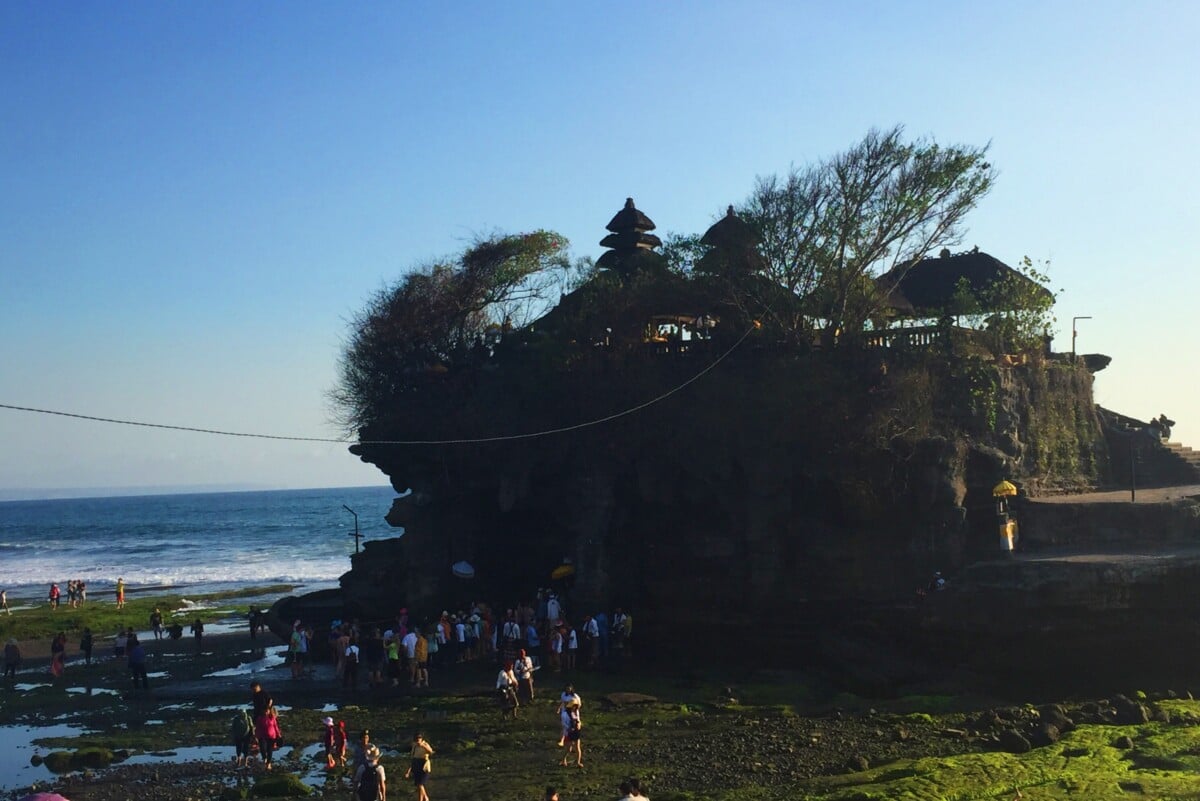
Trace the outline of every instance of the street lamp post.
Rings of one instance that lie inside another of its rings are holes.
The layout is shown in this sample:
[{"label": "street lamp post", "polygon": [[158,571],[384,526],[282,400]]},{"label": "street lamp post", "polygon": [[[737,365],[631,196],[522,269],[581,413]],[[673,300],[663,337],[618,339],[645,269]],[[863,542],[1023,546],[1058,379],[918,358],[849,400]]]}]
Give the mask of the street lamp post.
[{"label": "street lamp post", "polygon": [[1078,320],[1093,319],[1089,316],[1077,316],[1072,318],[1072,339],[1071,360],[1071,364],[1074,365],[1076,360],[1076,340],[1077,334],[1076,323]]},{"label": "street lamp post", "polygon": [[354,516],[355,524],[355,530],[353,534],[347,535],[355,537],[355,553],[359,554],[359,546],[361,535],[359,532],[358,517],[355,511],[343,504],[343,508]]}]

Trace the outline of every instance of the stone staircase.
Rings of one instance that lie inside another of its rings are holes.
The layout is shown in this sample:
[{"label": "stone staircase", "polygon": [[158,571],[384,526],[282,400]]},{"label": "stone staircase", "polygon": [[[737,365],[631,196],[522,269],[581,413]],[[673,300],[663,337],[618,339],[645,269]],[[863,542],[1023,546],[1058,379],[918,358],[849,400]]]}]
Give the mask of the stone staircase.
[{"label": "stone staircase", "polygon": [[1169,441],[1162,441],[1163,450],[1172,455],[1176,461],[1182,463],[1188,467],[1193,475],[1196,483],[1200,483],[1200,452],[1193,449],[1180,443]]}]

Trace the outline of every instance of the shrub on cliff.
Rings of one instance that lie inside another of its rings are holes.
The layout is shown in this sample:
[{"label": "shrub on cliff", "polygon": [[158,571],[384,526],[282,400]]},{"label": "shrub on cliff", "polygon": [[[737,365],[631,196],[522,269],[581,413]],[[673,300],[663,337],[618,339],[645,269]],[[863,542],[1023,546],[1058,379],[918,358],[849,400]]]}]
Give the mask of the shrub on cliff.
[{"label": "shrub on cliff", "polygon": [[351,332],[341,354],[338,383],[331,396],[340,422],[351,432],[393,411],[397,400],[416,389],[424,379],[470,362],[476,355],[487,352],[511,325],[519,325],[543,309],[545,299],[554,293],[570,266],[565,255],[567,239],[553,232],[540,230],[520,235],[498,235],[479,240],[455,258],[442,261],[411,273],[375,294],[351,322]]}]

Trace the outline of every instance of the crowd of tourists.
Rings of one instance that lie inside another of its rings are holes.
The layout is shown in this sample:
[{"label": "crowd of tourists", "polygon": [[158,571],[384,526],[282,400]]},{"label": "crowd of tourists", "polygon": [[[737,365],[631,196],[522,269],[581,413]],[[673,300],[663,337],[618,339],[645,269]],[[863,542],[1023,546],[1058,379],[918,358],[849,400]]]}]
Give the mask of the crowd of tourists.
[{"label": "crowd of tourists", "polygon": [[[335,661],[335,675],[343,687],[356,690],[363,683],[372,688],[408,686],[418,688],[430,686],[430,674],[451,665],[490,660],[510,670],[530,700],[533,696],[533,673],[544,668],[553,673],[617,666],[632,657],[633,614],[618,606],[610,616],[602,611],[582,615],[576,620],[568,616],[565,601],[554,591],[541,589],[532,601],[521,601],[501,611],[484,602],[472,601],[453,613],[448,610],[417,620],[407,608],[401,608],[393,620],[370,622],[332,620],[327,649]],[[313,650],[313,628],[298,620],[293,624],[288,656],[294,679],[306,676]]]},{"label": "crowd of tourists", "polygon": [[[349,769],[351,797],[362,801],[384,801],[387,796],[387,773],[380,761],[382,753],[378,745],[372,742],[370,729],[359,730],[352,750],[346,721],[325,717],[316,738],[322,750],[325,767],[330,771]],[[276,702],[257,679],[250,684],[251,696],[249,705],[236,711],[230,723],[229,736],[234,749],[233,761],[237,769],[273,770],[275,754],[285,743]],[[576,766],[583,767],[583,727],[581,711],[584,701],[569,683],[559,696],[557,710],[560,722],[558,746],[567,749],[560,765],[566,766],[573,759]],[[408,747],[408,763],[403,778],[412,784],[418,801],[429,801],[427,782],[432,772],[432,758],[436,752],[421,732],[415,732]],[[620,801],[648,801],[637,778],[632,776],[619,784]],[[545,801],[559,801],[558,791],[552,785],[545,790]]]}]

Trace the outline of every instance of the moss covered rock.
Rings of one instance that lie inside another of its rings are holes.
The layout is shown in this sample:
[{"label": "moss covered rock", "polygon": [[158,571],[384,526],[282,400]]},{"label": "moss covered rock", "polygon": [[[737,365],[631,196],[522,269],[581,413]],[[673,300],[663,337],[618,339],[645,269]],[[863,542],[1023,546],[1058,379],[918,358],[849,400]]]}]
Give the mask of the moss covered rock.
[{"label": "moss covered rock", "polygon": [[55,751],[45,756],[44,761],[47,768],[55,773],[64,773],[82,770],[86,768],[106,768],[114,762],[114,754],[110,749],[99,747],[89,747],[73,751]]},{"label": "moss covered rock", "polygon": [[296,775],[288,773],[277,773],[260,777],[255,783],[251,791],[252,796],[258,798],[303,797],[312,794],[312,789],[303,783]]}]

